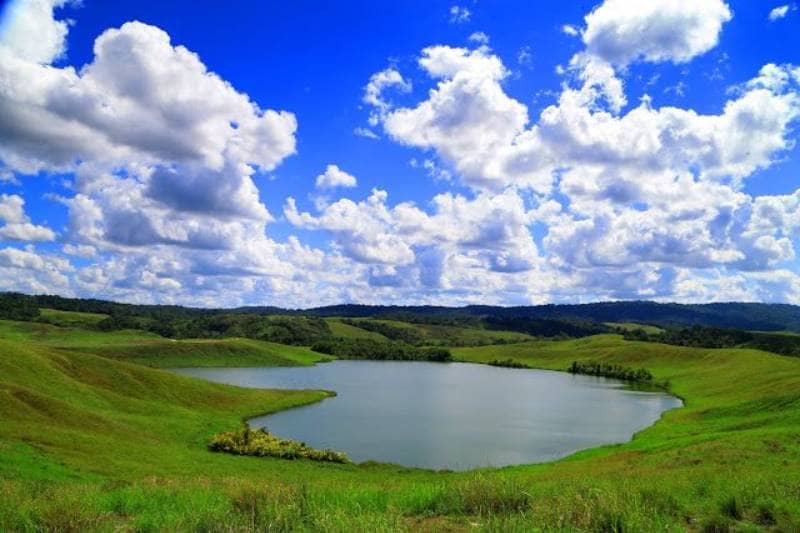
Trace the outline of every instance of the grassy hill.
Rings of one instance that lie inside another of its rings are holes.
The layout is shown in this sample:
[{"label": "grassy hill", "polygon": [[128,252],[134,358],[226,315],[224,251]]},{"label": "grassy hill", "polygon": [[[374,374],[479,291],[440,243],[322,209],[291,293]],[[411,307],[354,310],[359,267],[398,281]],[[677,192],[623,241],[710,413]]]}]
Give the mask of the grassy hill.
[{"label": "grassy hill", "polygon": [[[573,360],[591,360],[649,369],[658,380],[669,380],[673,391],[684,399],[686,407],[666,413],[659,422],[641,432],[629,443],[584,451],[555,463],[456,473],[423,471],[387,465],[340,465],[213,454],[204,448],[211,434],[238,427],[241,418],[320,400],[325,392],[249,390],[212,384],[129,362],[121,352],[143,350],[147,362],[165,353],[147,346],[153,342],[180,345],[187,363],[204,347],[218,357],[226,344],[176,343],[138,332],[99,333],[44,324],[0,321],[0,531],[139,531],[162,530],[245,531],[394,531],[398,530],[487,531],[575,530],[596,531],[797,531],[800,524],[800,360],[752,350],[714,350],[625,341],[619,335],[601,335],[580,339],[452,349],[458,359],[475,362],[511,359],[532,366],[564,370]],[[289,347],[274,346],[275,356],[296,358]]]},{"label": "grassy hill", "polygon": [[658,334],[664,331],[662,328],[650,325],[630,322],[606,322],[605,325],[619,330],[630,331],[641,330],[649,334]]},{"label": "grassy hill", "polygon": [[[530,341],[534,338],[527,334],[510,331],[483,329],[448,325],[406,322],[398,320],[378,319],[362,319],[350,320],[348,324],[342,323],[340,318],[340,325],[354,327],[359,330],[377,334],[384,339],[405,340],[416,344],[434,346],[467,346],[510,343]],[[382,332],[369,331],[375,329]]]},{"label": "grassy hill", "polygon": [[106,314],[69,311],[65,311],[45,308],[40,308],[40,313],[38,319],[39,322],[48,323],[54,325],[66,327],[90,327],[95,325],[108,317]]},{"label": "grassy hill", "polygon": [[[90,354],[158,367],[207,366],[303,366],[330,359],[328,356],[314,352],[308,348],[240,338],[172,340],[150,333],[133,330],[107,332],[60,327],[47,324],[26,322],[0,321],[0,337],[25,342],[34,342],[65,352]],[[79,316],[85,313],[71,313]]]},{"label": "grassy hill", "polygon": [[351,339],[354,338],[363,338],[379,340],[389,340],[379,333],[370,331],[342,322],[342,318],[325,318],[333,336]]}]

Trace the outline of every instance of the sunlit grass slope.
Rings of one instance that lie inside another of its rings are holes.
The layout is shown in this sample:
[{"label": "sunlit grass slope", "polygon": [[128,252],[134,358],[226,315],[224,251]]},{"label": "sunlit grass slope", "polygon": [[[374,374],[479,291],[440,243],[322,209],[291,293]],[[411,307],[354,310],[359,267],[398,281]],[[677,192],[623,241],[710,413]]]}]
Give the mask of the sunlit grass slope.
[{"label": "sunlit grass slope", "polygon": [[[667,379],[686,407],[668,412],[656,425],[639,433],[630,443],[588,450],[556,463],[461,473],[438,473],[381,465],[336,465],[212,454],[204,449],[209,436],[218,431],[236,428],[241,418],[323,398],[321,392],[255,391],[214,385],[68,348],[70,333],[23,328],[17,323],[0,323],[0,383],[0,530],[30,530],[377,531],[412,530],[465,531],[799,531],[800,522],[800,360],[749,350],[706,350],[624,341],[616,334],[567,341],[539,341],[511,345],[453,349],[456,358],[476,362],[510,358],[540,368],[564,369],[574,360],[593,360],[650,369],[658,380]],[[93,332],[73,332],[76,347],[97,340]]]},{"label": "sunlit grass slope", "polygon": [[66,311],[45,308],[41,308],[38,321],[48,323],[59,326],[68,327],[84,327],[94,325],[108,317],[104,314],[80,312]]},{"label": "sunlit grass slope", "polygon": [[657,326],[636,323],[630,322],[606,322],[605,325],[621,329],[625,331],[643,330],[645,332],[649,334],[657,334],[661,333],[665,330]]},{"label": "sunlit grass slope", "polygon": [[344,323],[340,318],[325,318],[333,336],[347,338],[366,338],[378,340],[389,340],[379,333],[365,330],[349,324]]},{"label": "sunlit grass slope", "polygon": [[[167,339],[151,333],[129,330],[106,332],[53,326],[49,324],[26,322],[0,321],[0,338],[31,342],[67,351],[91,354],[159,367],[208,366],[303,366],[330,359],[305,347],[290,346],[244,338],[175,340]],[[80,316],[85,313],[73,313]]]},{"label": "sunlit grass slope", "polygon": [[517,332],[434,324],[422,324],[405,322],[397,320],[368,319],[368,322],[382,323],[395,328],[406,329],[413,331],[420,338],[424,344],[430,344],[446,346],[465,346],[495,343],[503,343],[524,342],[534,339],[529,335]]}]

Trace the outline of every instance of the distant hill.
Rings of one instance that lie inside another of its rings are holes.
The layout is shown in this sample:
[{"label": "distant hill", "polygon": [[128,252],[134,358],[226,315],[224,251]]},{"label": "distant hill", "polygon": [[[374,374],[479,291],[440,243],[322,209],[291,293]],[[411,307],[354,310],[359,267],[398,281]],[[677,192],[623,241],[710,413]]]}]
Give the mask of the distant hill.
[{"label": "distant hill", "polygon": [[560,304],[508,307],[475,305],[460,307],[426,306],[391,306],[344,304],[301,310],[254,306],[231,309],[206,309],[167,305],[143,305],[125,304],[93,299],[78,299],[47,295],[30,296],[11,293],[0,293],[0,308],[6,301],[9,313],[21,306],[118,315],[132,315],[152,317],[188,317],[227,313],[279,314],[292,315],[300,314],[321,317],[341,316],[352,317],[416,317],[420,319],[437,319],[477,317],[486,318],[526,318],[544,320],[575,320],[601,323],[612,322],[630,322],[663,326],[685,326],[700,325],[762,331],[800,331],[800,306],[786,304],[738,303],[685,304],[644,301],[626,301],[583,304]]},{"label": "distant hill", "polygon": [[558,304],[508,307],[475,305],[462,307],[416,306],[394,306],[338,305],[309,309],[304,312],[320,316],[339,316],[370,317],[400,315],[435,317],[463,316],[480,317],[505,317],[547,319],[575,319],[599,322],[631,322],[664,326],[682,326],[701,325],[752,330],[775,331],[800,331],[800,306],[785,304],[739,303],[685,304],[644,301],[621,301],[584,304]]}]

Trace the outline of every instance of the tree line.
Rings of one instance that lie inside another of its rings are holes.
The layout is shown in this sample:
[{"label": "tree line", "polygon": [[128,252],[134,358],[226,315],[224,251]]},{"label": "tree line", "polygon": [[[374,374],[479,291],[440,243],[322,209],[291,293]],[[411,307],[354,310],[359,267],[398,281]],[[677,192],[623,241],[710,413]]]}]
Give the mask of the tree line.
[{"label": "tree line", "polygon": [[411,361],[446,362],[452,360],[452,356],[449,350],[443,348],[414,346],[403,342],[393,341],[385,341],[362,338],[347,338],[335,337],[318,341],[310,347],[314,351],[331,355],[343,359]]},{"label": "tree line", "polygon": [[763,332],[754,332],[735,329],[696,325],[691,327],[675,328],[669,328],[659,333],[648,333],[640,328],[622,332],[625,339],[636,341],[656,342],[673,345],[703,348],[749,348],[767,351],[787,356],[800,357],[800,335],[785,333]]}]

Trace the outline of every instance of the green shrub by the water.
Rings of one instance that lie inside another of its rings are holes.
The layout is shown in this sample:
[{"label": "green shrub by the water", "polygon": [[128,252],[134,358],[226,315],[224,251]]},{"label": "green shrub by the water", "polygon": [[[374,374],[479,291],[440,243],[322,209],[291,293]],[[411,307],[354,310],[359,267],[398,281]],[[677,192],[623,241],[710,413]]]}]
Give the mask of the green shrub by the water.
[{"label": "green shrub by the water", "polygon": [[627,381],[643,383],[651,383],[653,380],[653,375],[649,370],[642,368],[633,368],[620,365],[591,361],[574,361],[568,369],[569,373],[613,378]]},{"label": "green shrub by the water", "polygon": [[511,368],[530,368],[523,363],[521,363],[510,358],[502,360],[500,359],[495,359],[488,362],[487,364],[491,366]]},{"label": "green shrub by the water", "polygon": [[277,437],[264,429],[252,430],[248,426],[238,431],[221,433],[213,436],[208,446],[212,451],[229,453],[239,455],[246,455],[262,457],[266,456],[287,459],[307,459],[319,461],[342,463],[350,463],[345,453],[329,450],[319,450],[309,447],[303,442]]}]

